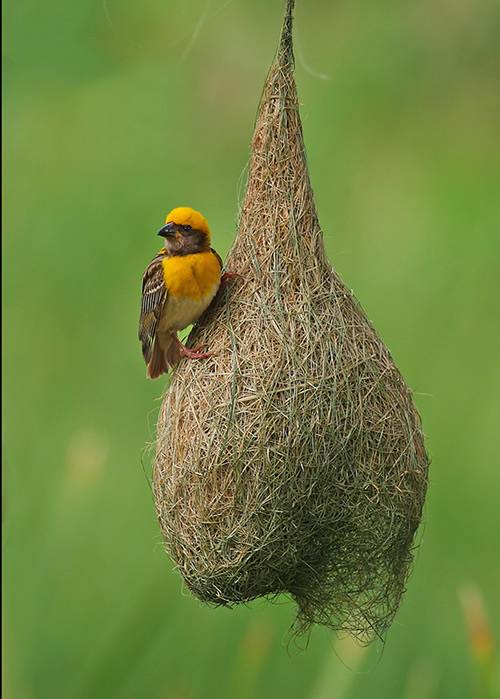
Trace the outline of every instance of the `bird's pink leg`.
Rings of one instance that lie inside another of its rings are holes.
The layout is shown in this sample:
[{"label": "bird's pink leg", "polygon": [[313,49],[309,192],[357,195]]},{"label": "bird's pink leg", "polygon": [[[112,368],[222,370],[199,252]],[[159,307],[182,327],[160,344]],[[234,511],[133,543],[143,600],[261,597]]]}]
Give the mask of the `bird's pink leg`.
[{"label": "bird's pink leg", "polygon": [[176,333],[172,333],[172,338],[179,348],[180,357],[181,356],[187,357],[193,359],[201,359],[211,357],[215,355],[212,353],[202,352],[200,351],[209,345],[203,344],[196,347],[197,348],[190,349],[184,346],[178,338]]},{"label": "bird's pink leg", "polygon": [[237,273],[231,272],[226,272],[222,274],[220,281],[220,285],[221,287],[225,285],[229,281],[234,278],[241,276]]}]

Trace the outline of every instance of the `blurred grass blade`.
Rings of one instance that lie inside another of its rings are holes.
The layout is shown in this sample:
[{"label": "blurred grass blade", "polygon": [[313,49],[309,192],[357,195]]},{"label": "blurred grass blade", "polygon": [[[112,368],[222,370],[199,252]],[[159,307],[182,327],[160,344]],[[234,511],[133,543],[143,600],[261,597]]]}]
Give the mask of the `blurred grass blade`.
[{"label": "blurred grass blade", "polygon": [[459,593],[465,619],[467,624],[470,653],[475,667],[477,682],[476,695],[478,699],[494,699],[499,696],[499,690],[497,672],[497,652],[489,621],[480,589],[476,584],[470,584],[461,588]]}]

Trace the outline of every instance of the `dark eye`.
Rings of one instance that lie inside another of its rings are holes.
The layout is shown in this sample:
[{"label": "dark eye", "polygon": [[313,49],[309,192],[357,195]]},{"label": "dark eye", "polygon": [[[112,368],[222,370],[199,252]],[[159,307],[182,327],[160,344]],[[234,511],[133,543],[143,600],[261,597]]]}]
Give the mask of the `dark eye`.
[{"label": "dark eye", "polygon": [[190,231],[192,227],[189,225],[183,225],[182,227],[182,231],[185,232],[186,232]]}]

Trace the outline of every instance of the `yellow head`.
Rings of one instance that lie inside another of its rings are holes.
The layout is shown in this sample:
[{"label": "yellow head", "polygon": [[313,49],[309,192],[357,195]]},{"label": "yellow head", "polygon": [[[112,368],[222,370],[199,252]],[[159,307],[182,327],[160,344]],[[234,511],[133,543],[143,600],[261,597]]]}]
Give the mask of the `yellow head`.
[{"label": "yellow head", "polygon": [[162,236],[165,240],[164,248],[165,254],[171,256],[193,254],[210,250],[210,232],[206,219],[198,212],[188,207],[179,207],[172,210],[167,216],[165,225],[158,231],[158,235]]},{"label": "yellow head", "polygon": [[174,209],[167,215],[165,223],[172,223],[179,227],[186,226],[190,226],[194,230],[200,231],[204,233],[209,243],[210,239],[210,232],[208,224],[203,215],[197,211],[189,207],[178,207]]}]

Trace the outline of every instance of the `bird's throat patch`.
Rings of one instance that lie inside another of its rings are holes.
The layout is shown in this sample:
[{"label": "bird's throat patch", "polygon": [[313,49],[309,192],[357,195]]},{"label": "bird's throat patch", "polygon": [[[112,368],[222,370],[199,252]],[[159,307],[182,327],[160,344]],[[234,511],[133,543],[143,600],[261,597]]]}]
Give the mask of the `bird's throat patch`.
[{"label": "bird's throat patch", "polygon": [[166,257],[162,262],[164,280],[169,296],[177,298],[185,298],[198,301],[217,286],[219,286],[221,270],[218,260],[212,251],[181,256]]}]

